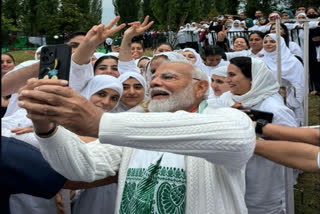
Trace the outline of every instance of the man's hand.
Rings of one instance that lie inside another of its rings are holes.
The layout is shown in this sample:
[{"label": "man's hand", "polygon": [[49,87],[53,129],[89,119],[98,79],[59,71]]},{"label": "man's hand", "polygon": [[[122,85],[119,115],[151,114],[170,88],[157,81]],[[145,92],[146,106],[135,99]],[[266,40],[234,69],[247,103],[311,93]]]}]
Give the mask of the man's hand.
[{"label": "man's hand", "polygon": [[[19,106],[26,109],[28,113],[27,117],[33,121],[35,132],[42,133],[47,132],[53,128],[52,124],[61,125],[73,132],[79,135],[85,136],[98,137],[99,123],[103,112],[82,96],[69,87],[65,87],[65,84],[61,84],[61,82],[56,82],[62,80],[33,80],[24,89],[20,90],[19,97]],[[56,81],[54,85],[52,81]],[[52,83],[50,84],[42,84],[44,83]]]}]

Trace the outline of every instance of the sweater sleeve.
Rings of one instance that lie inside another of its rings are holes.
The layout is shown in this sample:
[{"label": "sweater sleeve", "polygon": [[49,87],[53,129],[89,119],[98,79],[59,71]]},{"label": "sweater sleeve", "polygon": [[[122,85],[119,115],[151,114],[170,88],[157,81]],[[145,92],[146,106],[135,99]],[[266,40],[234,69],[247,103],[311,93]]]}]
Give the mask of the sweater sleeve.
[{"label": "sweater sleeve", "polygon": [[90,60],[90,63],[81,65],[76,64],[71,58],[70,76],[69,81],[69,86],[74,89],[78,92],[80,92],[85,86],[90,79],[93,78],[94,74],[93,67]]},{"label": "sweater sleeve", "polygon": [[90,182],[110,176],[114,176],[118,170],[120,165],[122,150],[121,148],[106,144],[102,144],[97,140],[89,143],[85,143],[80,140],[77,135],[60,126],[59,125],[57,132],[52,136],[48,138],[41,138],[36,136],[40,144],[40,149],[43,156],[55,170],[67,178],[74,181],[81,181]]},{"label": "sweater sleeve", "polygon": [[182,111],[174,113],[125,113],[115,114],[105,113],[101,119],[99,137],[101,143],[108,143],[114,145],[129,147],[140,149],[174,153],[204,158],[209,161],[216,164],[221,164],[228,167],[235,168],[241,167],[246,163],[253,153],[255,145],[255,134],[252,122],[248,116],[240,111],[229,108],[223,108],[211,110],[207,108],[204,114],[193,114]]}]

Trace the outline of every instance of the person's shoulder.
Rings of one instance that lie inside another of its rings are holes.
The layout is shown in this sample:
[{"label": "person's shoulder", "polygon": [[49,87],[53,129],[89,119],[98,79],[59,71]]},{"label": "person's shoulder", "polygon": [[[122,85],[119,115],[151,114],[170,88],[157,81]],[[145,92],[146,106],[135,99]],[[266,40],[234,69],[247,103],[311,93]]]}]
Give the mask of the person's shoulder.
[{"label": "person's shoulder", "polygon": [[238,117],[247,116],[246,114],[239,110],[231,107],[220,107],[208,106],[204,111],[203,113],[206,114],[211,114],[223,116],[234,117]]}]

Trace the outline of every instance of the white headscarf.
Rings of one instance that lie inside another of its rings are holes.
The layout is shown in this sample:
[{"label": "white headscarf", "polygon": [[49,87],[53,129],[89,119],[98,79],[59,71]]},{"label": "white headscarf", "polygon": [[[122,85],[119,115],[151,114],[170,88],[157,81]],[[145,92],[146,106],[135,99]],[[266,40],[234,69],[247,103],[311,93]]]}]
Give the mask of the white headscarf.
[{"label": "white headscarf", "polygon": [[194,65],[199,67],[200,69],[202,65],[203,64],[202,59],[200,55],[201,54],[199,54],[192,48],[186,48],[182,50],[184,51],[182,52],[187,52],[187,51],[191,52],[195,55],[196,59],[196,63],[195,61]]},{"label": "white headscarf", "polygon": [[136,72],[128,72],[121,74],[119,77],[119,79],[122,84],[127,80],[130,78],[134,78],[135,79],[143,86],[145,92],[145,96],[146,98],[147,88],[146,82],[144,78],[141,74],[140,74]]},{"label": "white headscarf", "polygon": [[262,60],[254,58],[251,58],[252,62],[251,68],[252,76],[251,88],[247,93],[240,96],[236,95],[232,95],[232,99],[237,102],[241,103],[244,107],[251,107],[258,104],[259,103],[265,99],[273,95],[274,94],[278,93],[279,87],[279,85],[277,81],[272,73],[267,66]]},{"label": "white headscarf", "polygon": [[113,56],[119,58],[119,52],[110,52],[104,55],[108,56]]},{"label": "white headscarf", "polygon": [[210,76],[215,75],[223,77],[227,77],[227,70],[228,66],[224,65],[226,66],[221,66],[212,70],[211,74],[212,75]]},{"label": "white headscarf", "polygon": [[[302,63],[293,55],[292,55],[290,50],[286,45],[284,40],[281,36],[280,38],[281,58],[281,75],[282,79],[284,79],[288,81],[294,86],[300,85],[298,86],[303,88],[304,84],[304,75],[303,71],[304,71]],[[264,51],[264,56],[262,59],[272,71],[275,77],[277,77],[277,54],[276,50],[272,52],[268,52]],[[272,38],[274,40],[276,40],[276,34],[269,34],[264,37],[265,38],[268,36]]]},{"label": "white headscarf", "polygon": [[92,55],[98,60],[100,57],[105,56],[107,55],[105,54],[100,52],[96,52]]},{"label": "white headscarf", "polygon": [[[123,88],[122,84],[119,79],[109,75],[98,75],[96,76],[95,76],[88,82],[86,86],[81,93],[85,98],[89,100],[92,95],[99,91],[103,89],[112,89],[118,92],[121,99]],[[119,101],[116,106],[112,109],[116,108],[119,103]]]},{"label": "white headscarf", "polygon": [[[243,29],[240,25],[241,22],[238,20],[234,20],[232,24],[232,26],[229,30],[228,32],[240,31],[244,31],[244,27]],[[235,22],[236,24],[237,22],[239,26],[238,27],[234,27]]]},{"label": "white headscarf", "polygon": [[37,54],[42,52],[41,51],[41,49],[45,46],[41,46],[39,47],[38,47],[35,53],[35,60],[41,60],[39,59],[41,58],[38,59]]}]

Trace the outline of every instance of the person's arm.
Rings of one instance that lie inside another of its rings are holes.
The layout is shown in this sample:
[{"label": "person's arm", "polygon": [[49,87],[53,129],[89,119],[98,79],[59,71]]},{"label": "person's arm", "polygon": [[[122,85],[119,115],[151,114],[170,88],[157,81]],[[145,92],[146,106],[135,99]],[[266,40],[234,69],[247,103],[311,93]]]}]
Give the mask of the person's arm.
[{"label": "person's arm", "polygon": [[255,135],[251,119],[244,113],[230,108],[220,108],[222,109],[208,110],[210,114],[192,114],[181,111],[173,113],[127,113],[115,114],[105,113],[102,117],[100,123],[99,138],[101,143],[107,143],[112,145],[135,148],[139,149],[173,153],[204,158],[212,163],[219,164],[232,168],[239,168],[246,164],[246,163],[253,153],[255,142]]},{"label": "person's arm", "polygon": [[263,127],[262,130],[263,137],[267,139],[280,140],[289,141],[302,142],[311,144],[315,145],[319,145],[320,139],[320,133],[319,129],[303,128],[295,127],[291,127],[269,123]]},{"label": "person's arm", "polygon": [[123,28],[125,27],[125,23],[120,25],[115,28],[111,29],[120,19],[120,16],[118,16],[110,22],[106,27],[102,24],[98,25],[99,26],[94,26],[90,29],[86,35],[84,40],[80,45],[77,50],[72,56],[72,60],[78,65],[87,64],[90,62],[92,55],[98,45],[105,41],[106,38],[115,33],[119,31]]},{"label": "person's arm", "polygon": [[1,191],[13,194],[24,193],[39,197],[47,198],[47,199],[51,198],[58,193],[66,181],[64,177],[51,168],[41,155],[40,151],[31,145],[17,139],[4,137],[2,135],[1,142],[0,168],[1,170],[0,178],[1,184]]},{"label": "person's arm", "polygon": [[119,169],[121,160],[122,150],[123,148],[105,144],[101,144],[98,140],[90,143],[85,143],[79,139],[77,135],[59,126],[54,134],[47,138],[40,137],[36,135],[36,137],[40,144],[40,150],[43,156],[48,162],[52,168],[68,179],[74,181],[92,182],[106,178],[106,177],[115,176]]},{"label": "person's arm", "polygon": [[319,147],[307,144],[294,142],[282,141],[257,140],[255,151],[255,153],[277,163],[284,165],[291,168],[300,169],[304,171],[313,172],[319,172],[319,167],[317,163],[317,159],[319,151]]},{"label": "person's arm", "polygon": [[103,179],[94,181],[90,183],[86,182],[77,181],[73,181],[67,180],[65,184],[63,186],[64,189],[76,190],[81,189],[87,189],[101,186],[108,185],[113,183],[117,183],[118,179],[118,176],[110,176]]},{"label": "person's arm", "polygon": [[143,23],[141,25],[140,22],[133,22],[128,24],[130,27],[124,33],[120,48],[119,54],[119,58],[118,69],[120,74],[122,74],[128,71],[140,73],[140,71],[132,57],[131,52],[131,42],[134,37],[144,33],[147,29],[149,29],[153,22],[148,23],[149,16],[146,16]]},{"label": "person's arm", "polygon": [[41,63],[37,62],[33,64],[16,70],[11,72],[4,76],[3,77],[1,81],[2,85],[1,88],[1,92],[2,96],[6,96],[18,92],[19,88],[24,87],[22,86],[26,85],[28,79],[37,77],[39,72],[39,66],[40,64]]}]

